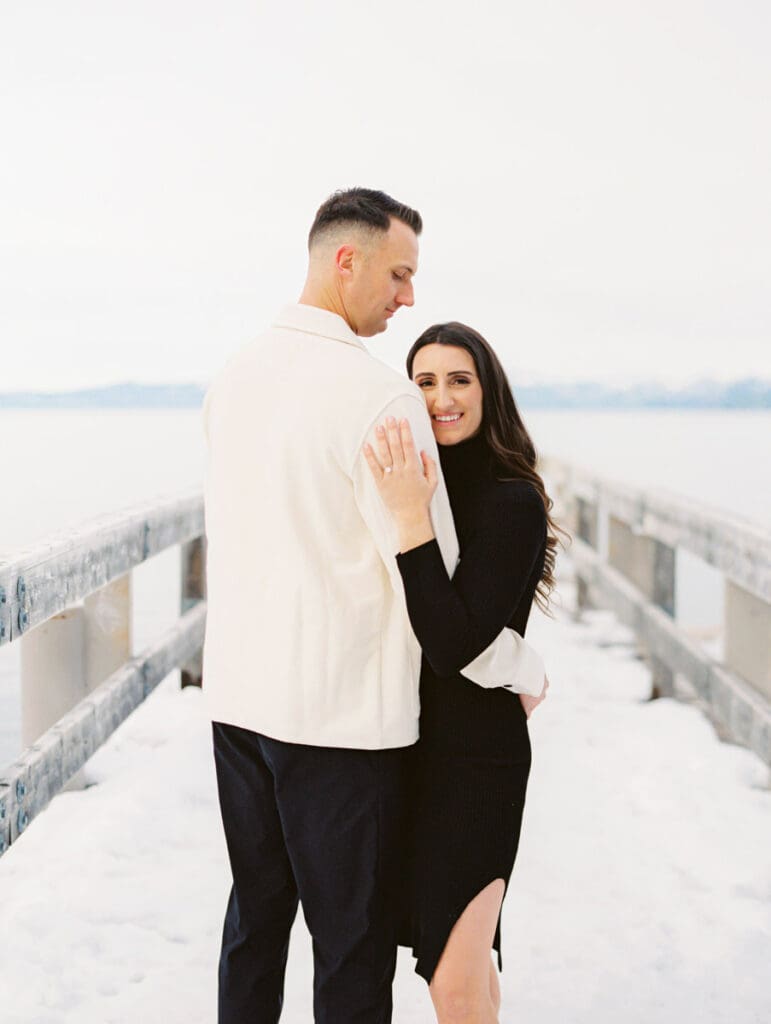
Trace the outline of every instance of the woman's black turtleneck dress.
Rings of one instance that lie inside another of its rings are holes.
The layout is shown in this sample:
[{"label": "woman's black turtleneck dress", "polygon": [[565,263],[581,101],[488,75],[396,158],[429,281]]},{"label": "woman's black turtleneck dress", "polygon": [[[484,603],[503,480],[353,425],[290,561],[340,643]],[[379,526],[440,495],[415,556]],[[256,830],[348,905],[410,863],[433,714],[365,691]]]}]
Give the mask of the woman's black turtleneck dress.
[{"label": "woman's black turtleneck dress", "polygon": [[[416,971],[430,981],[453,926],[469,902],[492,881],[502,877],[507,888],[517,850],[531,757],[526,715],[516,693],[504,688],[482,688],[460,674],[507,626],[524,635],[534,594],[544,566],[546,519],[543,503],[534,486],[525,480],[498,481],[489,447],[481,434],[457,445],[439,447],[441,466],[448,491],[460,547],[460,561],[450,581],[436,539],[397,556],[411,623],[422,648],[420,739],[411,752],[411,822],[408,883],[409,902],[401,942],[412,947],[417,960]],[[500,958],[500,920],[493,944]]]}]

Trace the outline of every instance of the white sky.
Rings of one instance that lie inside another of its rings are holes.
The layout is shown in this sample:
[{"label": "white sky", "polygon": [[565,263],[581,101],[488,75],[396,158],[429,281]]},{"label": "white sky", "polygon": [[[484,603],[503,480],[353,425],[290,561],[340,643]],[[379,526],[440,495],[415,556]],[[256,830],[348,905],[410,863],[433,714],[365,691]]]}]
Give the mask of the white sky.
[{"label": "white sky", "polygon": [[397,367],[414,336],[435,320],[462,319],[485,333],[517,380],[531,377],[687,380],[771,374],[771,143],[768,112],[771,89],[771,5],[761,0],[576,0],[354,3],[143,0],[27,0],[0,10],[0,390],[81,387],[123,380],[206,380],[221,363],[299,294],[305,270],[305,236],[318,204],[335,188],[359,184],[383,189],[420,210],[425,222],[414,310],[403,310],[370,347]]}]

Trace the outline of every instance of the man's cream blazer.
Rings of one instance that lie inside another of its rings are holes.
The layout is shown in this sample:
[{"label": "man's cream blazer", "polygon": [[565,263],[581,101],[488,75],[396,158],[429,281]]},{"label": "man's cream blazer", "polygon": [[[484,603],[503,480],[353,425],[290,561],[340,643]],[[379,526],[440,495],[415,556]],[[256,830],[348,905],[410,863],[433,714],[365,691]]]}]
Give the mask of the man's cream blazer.
[{"label": "man's cream blazer", "polygon": [[[394,557],[398,549],[394,526],[382,503],[361,450],[365,440],[373,440],[373,427],[388,415],[409,418],[417,448],[439,459],[423,397],[416,385],[369,354],[340,316],[316,307],[295,304],[284,309],[273,326],[231,359],[210,385],[203,406],[208,453],[205,488],[208,605],[203,668],[204,691],[210,717],[285,741],[326,746],[374,749],[411,745],[418,736],[420,647],[409,623],[401,578]],[[463,673],[482,686],[513,684],[520,692],[541,693],[544,668],[537,654],[508,628]],[[440,481],[431,509],[435,532],[450,576],[458,561],[458,547],[445,485]]]}]

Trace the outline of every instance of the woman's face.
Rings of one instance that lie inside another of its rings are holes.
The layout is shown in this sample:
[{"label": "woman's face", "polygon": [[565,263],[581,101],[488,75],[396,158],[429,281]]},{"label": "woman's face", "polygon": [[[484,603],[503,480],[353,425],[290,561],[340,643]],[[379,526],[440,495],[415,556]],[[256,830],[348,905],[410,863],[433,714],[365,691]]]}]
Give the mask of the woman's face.
[{"label": "woman's face", "polygon": [[483,393],[473,358],[469,352],[461,347],[431,343],[419,349],[413,360],[412,378],[423,392],[437,443],[441,445],[453,445],[472,437],[479,431],[482,421]]}]

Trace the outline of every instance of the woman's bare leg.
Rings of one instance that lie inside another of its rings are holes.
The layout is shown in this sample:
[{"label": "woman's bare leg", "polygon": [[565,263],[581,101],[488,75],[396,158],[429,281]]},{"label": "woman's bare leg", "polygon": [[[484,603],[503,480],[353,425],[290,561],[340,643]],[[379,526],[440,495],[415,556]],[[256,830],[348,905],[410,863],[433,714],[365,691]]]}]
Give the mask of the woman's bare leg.
[{"label": "woman's bare leg", "polygon": [[498,1012],[491,989],[490,953],[505,889],[504,879],[496,879],[487,886],[469,903],[454,926],[430,983],[430,992],[439,1024],[498,1024]]},{"label": "woman's bare leg", "polygon": [[500,1014],[501,998],[501,992],[497,969],[491,959],[490,964],[490,995],[496,1014]]}]

